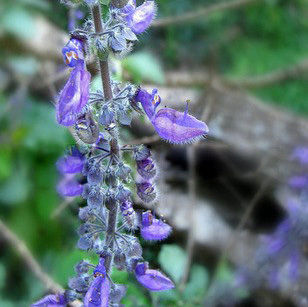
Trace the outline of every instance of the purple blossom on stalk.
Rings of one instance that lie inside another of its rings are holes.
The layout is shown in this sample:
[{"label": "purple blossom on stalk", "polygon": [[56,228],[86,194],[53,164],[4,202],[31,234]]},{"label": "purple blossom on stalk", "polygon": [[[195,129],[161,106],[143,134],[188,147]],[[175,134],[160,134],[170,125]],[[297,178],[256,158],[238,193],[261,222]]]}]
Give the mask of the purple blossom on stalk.
[{"label": "purple blossom on stalk", "polygon": [[104,264],[104,258],[100,258],[99,264],[96,267],[93,273],[94,279],[89,288],[84,298],[84,307],[108,307],[109,296],[110,288],[110,282],[108,278],[107,279],[106,270]]},{"label": "purple blossom on stalk", "polygon": [[67,302],[68,303],[64,296],[64,294],[51,294],[53,295],[48,295],[31,305],[31,307],[63,307],[67,306]]},{"label": "purple blossom on stalk", "polygon": [[81,173],[83,169],[85,160],[85,158],[80,152],[77,148],[74,148],[71,155],[67,155],[59,159],[56,164],[57,168],[61,174],[70,174]]},{"label": "purple blossom on stalk", "polygon": [[141,236],[146,240],[153,241],[166,239],[170,234],[172,230],[171,226],[165,223],[161,220],[154,218],[151,212],[144,212],[142,215],[141,227],[140,228]]},{"label": "purple blossom on stalk", "polygon": [[194,141],[205,135],[209,132],[207,125],[203,122],[188,114],[188,103],[187,103],[185,112],[180,112],[170,108],[163,108],[156,112],[156,109],[161,101],[160,97],[157,95],[157,91],[155,88],[150,95],[147,91],[140,89],[135,98],[136,102],[140,102],[142,105],[144,110],[160,137],[172,143],[181,144]]},{"label": "purple blossom on stalk", "polygon": [[138,263],[135,269],[135,275],[137,280],[140,284],[146,288],[151,291],[164,291],[169,290],[174,288],[174,284],[173,283],[170,279],[160,272],[156,270],[150,269],[148,267],[148,263]]},{"label": "purple blossom on stalk", "polygon": [[83,191],[83,185],[81,184],[76,180],[74,175],[70,175],[68,174],[63,177],[63,178],[59,183],[57,186],[57,190],[59,194],[63,197],[73,197],[81,195]]},{"label": "purple blossom on stalk", "polygon": [[67,82],[61,92],[58,101],[56,108],[57,119],[58,123],[64,126],[70,126],[74,125],[88,101],[89,97],[89,89],[91,74],[86,70],[83,51],[83,45],[81,41],[73,38],[69,42],[63,49],[62,51],[65,63],[70,67],[74,67]]},{"label": "purple blossom on stalk", "polygon": [[130,0],[126,6],[120,10],[121,12],[125,17],[127,24],[135,34],[140,34],[146,30],[147,29],[148,29],[152,22],[155,18],[157,10],[157,7],[155,1],[146,1],[141,5],[137,7],[136,6],[136,1],[134,0]]},{"label": "purple blossom on stalk", "polygon": [[308,186],[308,175],[299,175],[295,176],[292,176],[289,180],[288,182],[289,186],[295,189],[300,189],[307,188]]},{"label": "purple blossom on stalk", "polygon": [[141,177],[142,177],[145,179],[150,179],[154,178],[156,174],[156,170],[154,162],[151,158],[149,158],[139,161],[137,161],[137,171]]},{"label": "purple blossom on stalk", "polygon": [[294,151],[292,156],[293,158],[298,160],[301,164],[308,164],[308,146],[300,146],[302,147],[297,147]]}]

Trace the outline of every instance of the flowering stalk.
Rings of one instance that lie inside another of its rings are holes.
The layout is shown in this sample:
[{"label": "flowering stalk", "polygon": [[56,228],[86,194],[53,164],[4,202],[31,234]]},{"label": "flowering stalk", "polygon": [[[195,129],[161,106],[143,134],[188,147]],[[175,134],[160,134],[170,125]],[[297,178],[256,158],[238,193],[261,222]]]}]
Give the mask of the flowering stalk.
[{"label": "flowering stalk", "polygon": [[[64,306],[76,299],[82,300],[85,307],[103,306],[119,306],[127,287],[113,282],[110,275],[113,267],[133,273],[140,284],[151,291],[164,291],[174,287],[173,282],[160,271],[151,269],[143,258],[141,245],[133,233],[138,227],[144,240],[159,241],[168,238],[172,229],[168,224],[158,218],[150,211],[143,213],[135,212],[132,199],[133,192],[126,185],[134,180],[137,195],[143,203],[154,203],[157,194],[155,184],[156,166],[149,149],[144,146],[121,145],[118,132],[120,125],[129,126],[134,112],[145,113],[149,118],[157,132],[162,138],[174,143],[183,143],[190,142],[208,133],[207,125],[188,114],[188,106],[184,112],[179,112],[169,108],[163,108],[155,112],[161,100],[155,89],[151,95],[144,90],[130,84],[122,85],[111,80],[108,64],[108,54],[121,55],[127,53],[137,39],[136,35],[146,31],[156,14],[156,5],[154,1],[146,1],[137,8],[135,0],[112,0],[107,20],[102,20],[100,3],[96,0],[84,0],[90,9],[93,21],[86,21],[83,28],[72,31],[70,41],[62,50],[64,61],[72,70],[69,78],[59,96],[56,110],[58,123],[71,128],[78,142],[78,148],[74,147],[67,155],[58,161],[57,166],[63,177],[58,186],[58,193],[64,197],[82,195],[87,201],[87,206],[80,208],[79,217],[82,223],[78,230],[79,238],[77,245],[81,250],[94,251],[99,257],[98,264],[93,265],[84,259],[75,266],[76,276],[70,279],[68,283],[70,290],[54,295],[49,295],[32,306]],[[86,68],[86,58],[90,51],[98,58],[103,91],[89,92],[90,75]],[[132,179],[130,167],[121,159],[124,151],[130,153],[136,163],[138,178]],[[67,4],[81,4],[81,0],[61,0]]]}]

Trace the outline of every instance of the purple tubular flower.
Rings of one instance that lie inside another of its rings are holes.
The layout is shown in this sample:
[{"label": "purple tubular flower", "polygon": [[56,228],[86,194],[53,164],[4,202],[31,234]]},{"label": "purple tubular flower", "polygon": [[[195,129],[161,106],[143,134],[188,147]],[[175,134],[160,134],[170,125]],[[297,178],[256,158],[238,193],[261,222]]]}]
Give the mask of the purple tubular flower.
[{"label": "purple tubular flower", "polygon": [[90,83],[91,75],[85,68],[84,63],[78,63],[72,71],[68,80],[61,92],[59,98],[56,108],[57,118],[58,123],[64,126],[70,126],[74,125],[78,117],[87,103],[89,98],[89,87]]},{"label": "purple tubular flower", "polygon": [[100,261],[98,265],[95,269],[93,273],[94,273],[94,279],[89,288],[84,298],[84,307],[108,307],[109,296],[110,290],[110,282],[106,275],[106,270],[104,264],[104,259],[100,257]]},{"label": "purple tubular flower", "polygon": [[141,103],[145,112],[151,121],[155,129],[162,139],[164,139],[172,143],[180,144],[189,142],[194,141],[201,137],[209,132],[207,125],[203,122],[188,114],[188,103],[187,103],[185,112],[180,112],[170,108],[163,108],[156,112],[156,108],[160,103],[161,99],[157,94],[157,90],[153,90],[151,94],[141,89],[136,95],[135,100]]},{"label": "purple tubular flower", "polygon": [[134,11],[133,8],[133,4],[135,3],[130,3],[129,5],[125,7],[123,12],[127,12],[123,14],[128,14],[125,16],[127,23],[127,24],[135,34],[140,34],[146,30],[150,25],[154,19],[156,15],[157,8],[155,2],[156,1],[145,1],[142,5],[138,6]]},{"label": "purple tubular flower", "polygon": [[158,219],[154,218],[151,212],[146,212],[142,214],[141,231],[141,236],[146,240],[153,241],[166,239],[170,234],[172,230],[171,226]]},{"label": "purple tubular flower", "polygon": [[65,174],[72,174],[81,173],[83,169],[85,160],[84,156],[77,150],[79,149],[74,149],[71,155],[69,155],[62,157],[57,161],[56,166],[60,173]]},{"label": "purple tubular flower", "polygon": [[67,304],[67,302],[63,294],[54,294],[52,295],[48,295],[46,296],[42,299],[38,301],[31,305],[31,307],[65,307]]},{"label": "purple tubular flower", "polygon": [[83,185],[82,185],[75,180],[75,178],[69,175],[67,176],[66,176],[61,180],[57,186],[57,190],[59,194],[63,197],[72,197],[81,195],[83,191]]},{"label": "purple tubular flower", "polygon": [[137,280],[140,284],[146,288],[151,291],[163,291],[172,289],[174,286],[173,282],[170,279],[160,272],[156,270],[149,269],[147,263],[138,263],[135,269],[135,275]]}]

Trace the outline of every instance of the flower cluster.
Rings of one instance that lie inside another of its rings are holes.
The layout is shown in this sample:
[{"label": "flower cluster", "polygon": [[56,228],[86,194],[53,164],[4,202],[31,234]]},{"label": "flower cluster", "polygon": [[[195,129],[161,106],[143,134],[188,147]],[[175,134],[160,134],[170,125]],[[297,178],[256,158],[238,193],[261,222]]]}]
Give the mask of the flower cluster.
[{"label": "flower cluster", "polygon": [[[113,282],[111,275],[113,267],[133,273],[140,284],[151,291],[164,291],[174,287],[173,282],[160,271],[151,269],[142,256],[142,248],[134,232],[139,231],[142,238],[149,241],[158,241],[166,239],[173,229],[151,211],[141,212],[134,210],[135,195],[142,203],[154,203],[157,197],[155,182],[157,168],[150,150],[144,146],[121,145],[119,138],[119,126],[129,126],[135,113],[144,111],[160,136],[167,141],[174,143],[185,143],[193,141],[208,133],[207,125],[188,114],[188,106],[183,113],[166,107],[156,111],[161,99],[155,89],[151,94],[130,84],[123,85],[109,79],[109,75],[102,70],[104,91],[90,92],[89,86],[91,77],[86,67],[86,59],[89,53],[98,56],[101,66],[106,63],[109,52],[118,54],[126,50],[137,38],[136,34],[140,34],[148,28],[155,16],[156,6],[155,1],[146,1],[137,8],[135,0],[123,1],[112,1],[109,8],[109,14],[103,26],[96,27],[102,24],[99,1],[85,0],[93,15],[93,22],[86,21],[83,28],[74,30],[68,43],[62,50],[64,61],[70,70],[70,76],[58,98],[56,110],[58,124],[69,127],[78,143],[68,154],[58,160],[57,167],[63,177],[58,186],[58,192],[65,197],[81,195],[88,203],[78,211],[81,224],[77,231],[79,238],[77,245],[79,249],[96,253],[98,257],[98,264],[92,264],[86,260],[80,261],[75,267],[76,275],[69,280],[69,289],[62,293],[47,296],[32,306],[65,306],[70,302],[77,299],[83,301],[84,306],[120,306],[120,302],[126,292],[126,287]],[[123,158],[124,152],[129,161],[134,161],[138,176],[134,176],[130,166]],[[78,4],[82,1],[63,1],[69,5]],[[97,28],[105,29],[102,33],[97,32]]]}]

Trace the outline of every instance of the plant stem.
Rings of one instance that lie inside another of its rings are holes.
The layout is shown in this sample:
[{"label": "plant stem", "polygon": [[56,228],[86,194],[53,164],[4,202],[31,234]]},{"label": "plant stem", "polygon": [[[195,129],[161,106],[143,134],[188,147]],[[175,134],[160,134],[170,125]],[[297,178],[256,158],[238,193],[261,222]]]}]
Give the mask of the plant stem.
[{"label": "plant stem", "polygon": [[[107,229],[106,238],[105,242],[110,242],[108,247],[110,248],[111,252],[105,256],[105,267],[108,275],[110,273],[112,265],[113,259],[113,252],[112,252],[114,247],[115,233],[117,229],[117,223],[118,205],[116,202],[115,205],[111,208],[109,210]],[[103,60],[99,59],[100,73],[103,87],[104,97],[106,101],[111,100],[113,97],[111,85],[109,69],[108,62],[108,57]],[[96,33],[103,33],[103,27],[101,13],[101,8],[99,4],[92,6],[92,14]],[[119,146],[116,138],[112,138],[110,142],[111,154],[116,156],[120,155]]]}]

